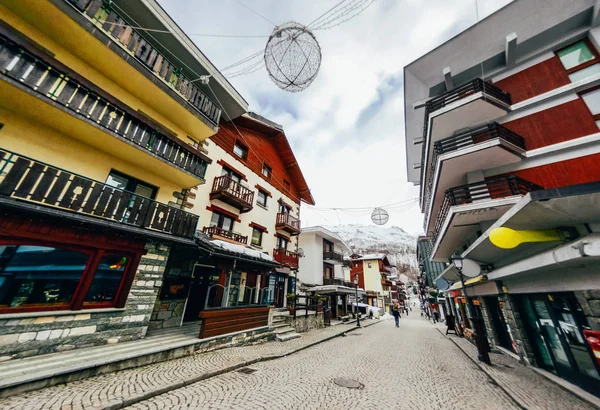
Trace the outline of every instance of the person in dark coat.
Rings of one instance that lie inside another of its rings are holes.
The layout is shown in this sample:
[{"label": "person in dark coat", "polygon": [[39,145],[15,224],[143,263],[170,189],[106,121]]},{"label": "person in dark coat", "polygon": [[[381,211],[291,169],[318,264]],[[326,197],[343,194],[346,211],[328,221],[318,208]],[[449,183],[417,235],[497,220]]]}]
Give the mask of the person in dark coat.
[{"label": "person in dark coat", "polygon": [[392,309],[392,315],[394,316],[395,324],[396,327],[399,327],[400,311],[400,307],[397,301],[393,306]]}]

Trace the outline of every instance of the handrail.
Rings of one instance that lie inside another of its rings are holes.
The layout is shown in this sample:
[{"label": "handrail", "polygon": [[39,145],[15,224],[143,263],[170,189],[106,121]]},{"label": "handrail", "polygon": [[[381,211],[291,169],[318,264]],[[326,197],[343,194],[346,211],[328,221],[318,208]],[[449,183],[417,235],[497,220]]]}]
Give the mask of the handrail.
[{"label": "handrail", "polygon": [[132,109],[123,105],[119,107],[72,77],[69,73],[56,69],[48,62],[43,60],[32,54],[16,43],[0,34],[0,47],[5,55],[0,61],[0,74],[16,81],[48,99],[54,104],[59,104],[71,111],[74,115],[93,122],[122,137],[142,149],[151,153],[165,160],[175,166],[203,179],[207,168],[207,162],[201,157],[191,152],[185,143],[174,141],[154,128],[131,114]]},{"label": "handrail", "polygon": [[224,176],[215,177],[211,193],[224,193],[229,194],[249,207],[252,207],[254,195],[253,191],[243,186],[228,175],[222,175]]},{"label": "handrail", "polygon": [[7,150],[0,150],[0,195],[49,207],[53,207],[72,212],[114,221],[124,224],[158,231],[186,238],[193,238],[199,217],[191,213],[134,193],[110,186],[106,184]]},{"label": "handrail", "polygon": [[212,237],[216,236],[220,236],[234,241],[245,245],[247,244],[248,236],[244,236],[238,233],[231,231],[225,230],[217,226],[205,226],[202,231]]},{"label": "handrail", "polygon": [[344,261],[343,260],[343,255],[340,253],[333,251],[323,251],[323,259],[326,260],[332,260],[340,262]]},{"label": "handrail", "polygon": [[446,190],[441,208],[437,218],[433,233],[434,243],[437,239],[449,211],[452,206],[461,205],[474,202],[480,200],[485,200],[503,198],[516,195],[524,195],[532,191],[543,189],[543,187],[531,182],[517,176],[500,176],[489,178],[483,181],[454,187]]},{"label": "handrail", "polygon": [[300,229],[300,221],[299,219],[294,217],[288,213],[286,212],[281,212],[277,214],[276,219],[276,224],[279,225],[286,225],[291,227],[295,229]]},{"label": "handrail", "polygon": [[73,5],[93,23],[115,41],[122,45],[124,49],[141,63],[165,84],[173,89],[186,101],[211,122],[214,126],[218,126],[222,110],[202,91],[195,85],[193,80],[182,74],[183,69],[172,63],[152,45],[151,41],[146,40],[139,30],[127,25],[126,20],[110,6],[110,2],[102,0],[65,0]]},{"label": "handrail", "polygon": [[282,264],[287,264],[291,267],[298,267],[299,263],[299,257],[298,253],[294,252],[284,249],[273,249],[273,258],[278,262]]}]

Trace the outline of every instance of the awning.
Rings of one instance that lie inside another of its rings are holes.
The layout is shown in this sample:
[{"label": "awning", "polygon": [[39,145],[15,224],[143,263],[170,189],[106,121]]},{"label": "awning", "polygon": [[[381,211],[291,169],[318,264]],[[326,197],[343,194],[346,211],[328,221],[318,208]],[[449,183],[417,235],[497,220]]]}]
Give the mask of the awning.
[{"label": "awning", "polygon": [[291,273],[291,269],[288,267],[275,267],[274,270],[275,272],[289,275]]},{"label": "awning", "polygon": [[[323,294],[348,294],[355,295],[357,289],[339,285],[324,285],[322,286],[316,286],[308,289],[305,291],[312,292]],[[363,289],[359,288],[358,291],[359,296],[365,295],[366,293]]]},{"label": "awning", "polygon": [[500,218],[463,253],[463,257],[475,260],[482,264],[494,265],[497,269],[489,275],[490,279],[500,277],[497,273],[498,268],[510,265],[517,261],[524,260],[538,254],[542,254],[559,246],[561,242],[529,243],[524,243],[512,249],[501,249],[492,244],[489,239],[490,231],[501,226],[517,230],[530,230],[553,229],[561,227],[571,227],[588,223],[600,223],[600,182],[592,183],[530,192],[522,198],[505,214]]}]

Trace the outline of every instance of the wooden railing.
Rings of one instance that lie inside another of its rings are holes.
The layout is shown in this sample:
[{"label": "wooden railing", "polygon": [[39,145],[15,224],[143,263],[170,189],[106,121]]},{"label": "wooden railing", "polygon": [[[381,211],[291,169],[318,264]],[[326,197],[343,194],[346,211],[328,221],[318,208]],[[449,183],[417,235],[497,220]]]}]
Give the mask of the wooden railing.
[{"label": "wooden railing", "polygon": [[297,268],[299,265],[299,256],[297,253],[284,249],[273,249],[273,258],[278,262],[283,265],[287,265],[292,268]]},{"label": "wooden railing", "polygon": [[132,114],[134,110],[124,105],[118,105],[101,96],[65,72],[55,68],[49,63],[38,58],[9,39],[0,34],[0,76],[5,76],[45,97],[53,104],[59,104],[70,110],[73,115],[93,122],[98,125],[136,145],[140,149],[156,155],[174,166],[204,179],[207,166],[206,160],[194,153],[184,142],[177,142],[158,131]]},{"label": "wooden railing", "polygon": [[203,232],[211,236],[211,237],[218,236],[246,245],[247,243],[248,237],[232,231],[228,231],[216,226],[203,227]]},{"label": "wooden railing", "polygon": [[524,195],[532,191],[543,189],[543,187],[516,176],[501,176],[487,179],[483,181],[465,185],[459,186],[446,190],[445,196],[437,218],[433,233],[434,242],[436,241],[449,211],[452,206],[461,205],[474,202],[480,200],[485,200],[503,198],[516,195]]},{"label": "wooden railing", "polygon": [[283,213],[278,213],[276,219],[276,225],[279,226],[284,225],[290,227],[295,230],[300,230],[300,220],[287,213],[281,212]]},{"label": "wooden railing", "polygon": [[288,298],[287,302],[289,307],[293,307],[294,312],[293,316],[295,321],[298,315],[298,311],[304,311],[304,317],[308,317],[309,311],[319,312],[323,310],[325,323],[327,325],[330,318],[330,310],[328,306],[326,301],[322,301],[319,297],[307,295],[308,296],[297,295],[292,298]]},{"label": "wooden railing", "polygon": [[484,126],[435,142],[430,165],[430,169],[425,196],[425,205],[424,209],[427,210],[433,195],[433,183],[437,166],[437,160],[440,155],[455,151],[498,138],[510,143],[519,148],[525,150],[526,148],[524,138],[517,134],[500,125],[495,122],[490,122]]},{"label": "wooden railing", "polygon": [[240,184],[227,175],[215,177],[211,193],[212,195],[219,194],[225,194],[231,197],[247,208],[252,208],[253,204],[254,192]]},{"label": "wooden railing", "polygon": [[154,230],[173,235],[193,239],[199,216],[136,194],[119,189],[85,177],[32,159],[6,150],[0,150],[0,196],[8,197],[41,205],[110,220],[132,226]]},{"label": "wooden railing", "polygon": [[324,251],[323,254],[323,259],[326,260],[331,260],[339,262],[342,262],[343,260],[343,255],[334,251]]},{"label": "wooden railing", "polygon": [[161,53],[146,39],[148,33],[131,28],[120,14],[110,6],[110,2],[103,0],[65,0],[73,5],[89,18],[91,22],[101,29],[126,51],[141,63],[165,84],[169,86],[215,126],[218,126],[222,110],[202,91],[193,82],[198,80],[196,74],[192,80],[183,74],[184,68],[179,64],[175,64],[170,61]]}]

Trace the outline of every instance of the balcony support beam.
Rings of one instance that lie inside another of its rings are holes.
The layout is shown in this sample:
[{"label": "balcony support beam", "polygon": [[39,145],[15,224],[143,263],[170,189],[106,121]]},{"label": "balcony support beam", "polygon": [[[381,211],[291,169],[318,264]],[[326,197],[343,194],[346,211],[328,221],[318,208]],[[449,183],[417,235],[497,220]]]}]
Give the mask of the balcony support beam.
[{"label": "balcony support beam", "polygon": [[443,69],[444,83],[445,81],[446,91],[451,91],[454,87],[454,85],[450,67],[446,67]]},{"label": "balcony support beam", "polygon": [[517,54],[517,34],[514,32],[506,36],[505,54],[506,64],[507,67],[511,67],[516,64]]}]

